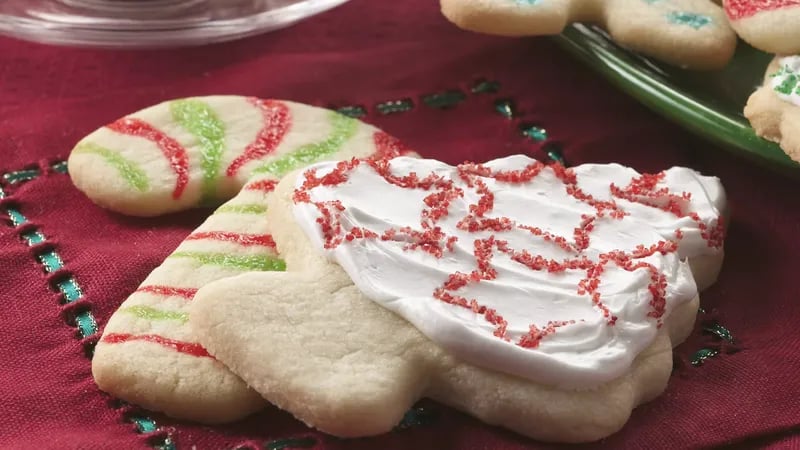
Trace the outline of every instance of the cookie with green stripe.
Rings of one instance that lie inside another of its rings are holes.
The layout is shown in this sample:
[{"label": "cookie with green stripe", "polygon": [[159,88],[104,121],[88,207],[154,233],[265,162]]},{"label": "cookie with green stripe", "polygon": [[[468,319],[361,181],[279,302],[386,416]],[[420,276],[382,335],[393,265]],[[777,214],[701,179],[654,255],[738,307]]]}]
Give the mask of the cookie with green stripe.
[{"label": "cookie with green stripe", "polygon": [[105,325],[91,365],[98,387],[123,400],[176,417],[210,424],[236,420],[265,406],[264,399],[204,350],[188,325],[190,305],[196,291],[210,282],[249,272],[286,270],[284,262],[276,250],[265,215],[272,190],[284,174],[318,161],[396,155],[410,153],[398,140],[373,127],[331,111],[290,102],[230,96],[181,99],[160,104],[115,121],[84,138],[76,146],[69,159],[69,171],[76,186],[98,205],[129,215],[149,216],[226,201],[129,295]]},{"label": "cookie with green stripe", "polygon": [[276,181],[289,171],[320,161],[362,155],[357,149],[393,146],[392,141],[379,131],[356,120],[332,111],[292,102],[233,96],[211,96],[173,100],[150,107],[110,123],[87,136],[76,145],[68,160],[69,172],[76,186],[94,202],[106,208],[129,215],[153,216],[200,206],[217,205],[232,197],[253,174],[261,174]]}]

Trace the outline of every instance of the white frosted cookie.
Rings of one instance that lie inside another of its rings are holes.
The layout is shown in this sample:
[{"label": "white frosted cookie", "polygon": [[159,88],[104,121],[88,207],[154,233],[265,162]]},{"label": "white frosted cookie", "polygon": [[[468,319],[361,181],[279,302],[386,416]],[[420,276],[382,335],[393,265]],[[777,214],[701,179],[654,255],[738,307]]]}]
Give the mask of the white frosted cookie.
[{"label": "white frosted cookie", "polygon": [[280,271],[286,266],[275,249],[266,215],[267,201],[278,180],[286,173],[317,161],[376,155],[390,156],[408,152],[397,140],[371,126],[327,110],[289,102],[230,96],[183,99],[164,103],[130,115],[94,132],[78,143],[69,160],[69,171],[76,185],[98,204],[127,214],[153,215],[224,200],[237,193],[236,197],[221,206],[171,254],[111,316],[96,347],[91,368],[99,388],[126,401],[176,417],[211,423],[236,420],[264,406],[263,399],[203,348],[187,324],[190,304],[197,289],[212,281],[251,271]]},{"label": "white frosted cookie", "polygon": [[215,282],[201,288],[192,304],[189,323],[206,349],[271,402],[315,428],[340,437],[375,435],[391,430],[415,401],[427,396],[485,421],[543,441],[580,442],[598,440],[622,428],[634,407],[661,394],[672,370],[671,347],[685,339],[692,329],[698,306],[698,290],[714,282],[722,262],[724,191],[718,180],[681,167],[648,176],[618,165],[548,166],[521,155],[476,165],[449,166],[438,161],[403,158],[318,164],[284,178],[268,201],[274,239],[288,266],[285,273],[251,273]]},{"label": "white frosted cookie", "polygon": [[679,67],[702,70],[723,68],[732,57],[736,46],[736,37],[720,7],[709,0],[455,0],[440,0],[443,14],[451,21],[463,29],[484,33],[508,36],[535,36],[560,34],[568,24],[575,22],[586,22],[598,24],[607,30],[613,39],[622,46]]},{"label": "white frosted cookie", "polygon": [[744,110],[744,114],[751,124],[757,135],[779,144],[789,157],[800,163],[800,56],[789,56],[787,57],[776,57],[767,68],[763,85],[756,90],[749,98]]},{"label": "white frosted cookie", "polygon": [[724,7],[732,26],[740,37],[754,47],[769,53],[786,55],[800,53],[800,0],[724,0]]}]

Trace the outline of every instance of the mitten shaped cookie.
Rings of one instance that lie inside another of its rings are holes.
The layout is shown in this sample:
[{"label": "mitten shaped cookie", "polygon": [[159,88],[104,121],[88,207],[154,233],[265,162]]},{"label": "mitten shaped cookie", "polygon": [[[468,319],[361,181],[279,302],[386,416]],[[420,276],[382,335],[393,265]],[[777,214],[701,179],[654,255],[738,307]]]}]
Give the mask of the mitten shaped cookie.
[{"label": "mitten shaped cookie", "polygon": [[69,170],[75,185],[97,204],[128,215],[151,216],[233,199],[221,206],[156,269],[110,318],[97,345],[93,359],[93,373],[100,388],[124,400],[173,416],[210,423],[236,420],[264,406],[263,399],[206,352],[188,326],[189,306],[197,289],[209,282],[246,272],[284,270],[285,264],[276,251],[265,214],[268,199],[278,180],[288,172],[314,162],[355,157],[390,156],[408,152],[397,140],[370,126],[331,111],[295,103],[231,96],[180,99],[160,104],[118,120],[90,134],[78,143],[69,159]]},{"label": "mitten shaped cookie", "polygon": [[664,390],[672,368],[671,348],[690,334],[698,307],[698,291],[714,282],[722,262],[724,192],[718,180],[681,167],[648,176],[618,165],[547,166],[522,155],[480,164],[464,164],[454,168],[438,161],[403,158],[318,164],[284,178],[268,201],[268,216],[277,246],[286,261],[288,271],[245,274],[208,284],[198,292],[191,307],[190,325],[204,347],[267,399],[313,427],[344,438],[389,432],[415,400],[428,396],[483,420],[537,439],[564,442],[597,441],[623,427],[634,407],[656,397]]}]

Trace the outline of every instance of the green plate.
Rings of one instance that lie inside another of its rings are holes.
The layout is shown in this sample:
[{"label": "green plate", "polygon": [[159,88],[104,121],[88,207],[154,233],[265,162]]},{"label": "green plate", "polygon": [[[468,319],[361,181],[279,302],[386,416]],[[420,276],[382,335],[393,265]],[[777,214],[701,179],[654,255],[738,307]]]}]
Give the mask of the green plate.
[{"label": "green plate", "polygon": [[556,38],[558,43],[581,60],[599,72],[624,91],[661,115],[729,150],[775,169],[795,175],[800,177],[800,165],[791,160],[776,144],[756,136],[742,112],[749,96],[761,83],[771,56],[756,50],[741,42],[733,61],[723,70],[712,72],[695,72],[683,70],[655,62],[622,48],[611,41],[607,34],[598,28],[576,24],[570,27],[561,35]]}]

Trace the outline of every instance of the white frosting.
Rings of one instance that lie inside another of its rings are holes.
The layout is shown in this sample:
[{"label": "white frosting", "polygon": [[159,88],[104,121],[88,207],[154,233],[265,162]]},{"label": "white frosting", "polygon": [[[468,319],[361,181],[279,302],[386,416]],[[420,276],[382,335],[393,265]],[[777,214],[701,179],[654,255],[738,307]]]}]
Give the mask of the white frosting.
[{"label": "white frosting", "polygon": [[788,56],[779,59],[780,68],[779,71],[772,75],[771,86],[777,96],[783,100],[794,104],[800,106],[800,56]]},{"label": "white frosting", "polygon": [[[294,217],[315,246],[343,268],[364,295],[408,320],[433,341],[466,362],[547,384],[574,387],[587,387],[607,382],[625,373],[638,353],[654,340],[659,324],[675,306],[693,299],[698,294],[688,263],[681,259],[722,251],[707,244],[695,220],[615,197],[617,206],[629,214],[618,220],[607,215],[595,220],[588,248],[576,254],[518,227],[527,224],[574,242],[574,231],[585,215],[597,215],[597,209],[569,195],[564,184],[549,166],[525,184],[513,184],[478,176],[494,194],[494,208],[484,216],[488,218],[508,217],[516,226],[508,231],[467,232],[456,227],[482,195],[458,176],[458,169],[437,161],[400,157],[391,161],[391,172],[398,176],[416,173],[421,179],[432,172],[452,181],[463,190],[463,197],[452,200],[447,215],[436,223],[449,236],[458,237],[453,248],[438,258],[422,250],[403,250],[409,239],[354,239],[325,250],[325,238],[317,219],[322,216],[314,202],[340,201],[344,208],[339,219],[345,232],[356,226],[381,234],[391,228],[409,227],[421,231],[423,199],[435,190],[407,189],[389,183],[364,162],[348,173],[348,181],[334,186],[323,185],[308,190],[311,203],[295,201]],[[455,271],[468,274],[478,268],[472,243],[493,236],[508,242],[509,247],[559,261],[582,257],[598,263],[601,253],[617,250],[633,251],[638,243],[649,246],[665,240],[675,240],[676,228],[682,231],[678,253],[656,254],[640,259],[656,267],[667,279],[665,313],[660,320],[647,315],[651,312],[650,273],[646,268],[627,271],[609,263],[600,277],[601,301],[617,319],[612,326],[588,294],[579,294],[578,285],[588,274],[579,268],[558,273],[531,270],[495,248],[491,265],[498,273],[494,280],[471,283],[451,293],[496,310],[508,322],[507,341],[493,335],[495,328],[483,315],[435,298],[433,294]],[[668,169],[656,188],[669,187],[673,194],[689,193],[692,200],[683,202],[686,211],[693,211],[709,227],[715,226],[725,203],[724,192],[718,180],[684,168]],[[581,190],[599,200],[612,200],[611,183],[623,189],[639,174],[632,169],[614,164],[603,165],[587,164],[572,169]],[[516,345],[532,324],[544,329],[549,321],[574,321],[543,338],[534,349]],[[536,162],[524,156],[513,156],[484,164],[494,170],[518,170]],[[336,163],[321,163],[308,168],[319,176],[332,172]],[[306,179],[300,175],[296,186],[300,188]]]}]

